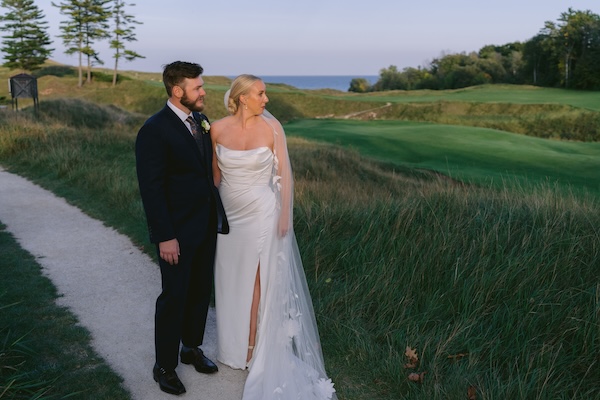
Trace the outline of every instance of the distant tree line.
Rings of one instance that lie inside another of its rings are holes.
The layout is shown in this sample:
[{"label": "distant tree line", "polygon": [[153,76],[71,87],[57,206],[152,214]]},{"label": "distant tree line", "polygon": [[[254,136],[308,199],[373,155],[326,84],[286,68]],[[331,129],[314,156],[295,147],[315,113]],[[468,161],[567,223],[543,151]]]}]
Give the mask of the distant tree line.
[{"label": "distant tree line", "polygon": [[557,87],[590,90],[600,90],[600,16],[589,11],[577,11],[569,8],[567,12],[562,13],[557,22],[547,21],[538,34],[526,42],[515,42],[498,46],[488,45],[473,53],[447,54],[433,60],[428,67],[405,68],[400,72],[395,65],[381,70],[378,81],[371,86],[365,78],[356,78],[351,81],[349,91],[356,92],[395,90],[439,89],[454,89],[490,83],[528,84],[547,87]]},{"label": "distant tree line", "polygon": [[[136,41],[135,24],[141,24],[125,11],[125,6],[135,6],[120,0],[67,0],[59,3],[52,3],[66,19],[60,22],[60,36],[66,48],[65,53],[79,55],[79,86],[83,86],[84,59],[87,76],[86,82],[91,82],[91,69],[93,65],[104,64],[95,47],[96,41],[109,40],[114,59],[113,86],[117,83],[118,67],[120,59],[130,61],[143,56],[125,47],[126,42]],[[54,50],[49,48],[52,42],[47,32],[48,24],[43,15],[33,0],[1,0],[0,6],[9,10],[4,15],[0,15],[0,31],[5,32],[0,50],[5,55],[3,66],[13,69],[20,69],[31,72],[40,68],[48,59]]]}]

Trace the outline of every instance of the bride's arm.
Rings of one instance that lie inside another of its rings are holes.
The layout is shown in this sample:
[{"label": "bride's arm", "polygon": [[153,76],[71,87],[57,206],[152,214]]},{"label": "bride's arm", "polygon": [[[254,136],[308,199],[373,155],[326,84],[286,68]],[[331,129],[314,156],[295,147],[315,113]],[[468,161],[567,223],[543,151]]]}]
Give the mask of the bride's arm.
[{"label": "bride's arm", "polygon": [[220,130],[220,126],[219,121],[212,124],[210,131],[211,140],[212,146],[212,160],[213,182],[215,187],[219,187],[220,182],[221,178],[221,172],[217,161],[216,150],[217,138],[219,134]]}]

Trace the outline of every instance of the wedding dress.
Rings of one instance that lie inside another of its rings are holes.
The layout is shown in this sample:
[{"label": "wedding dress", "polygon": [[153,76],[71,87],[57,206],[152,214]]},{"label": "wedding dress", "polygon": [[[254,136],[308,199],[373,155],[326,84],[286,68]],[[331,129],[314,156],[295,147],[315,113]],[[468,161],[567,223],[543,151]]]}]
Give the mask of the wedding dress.
[{"label": "wedding dress", "polygon": [[[218,339],[218,360],[235,369],[249,369],[242,400],[322,400],[337,399],[331,380],[327,378],[312,304],[291,222],[292,214],[293,182],[284,133],[268,113],[264,117],[273,128],[275,137],[274,149],[263,147],[247,150],[234,150],[217,143],[215,152],[221,173],[219,189],[231,229],[228,235],[219,235],[215,266],[215,293]],[[256,275],[259,264],[261,286],[256,343],[250,363],[246,365],[250,325],[250,313]],[[279,217],[283,214],[290,221],[288,233],[282,237],[278,232]]]}]

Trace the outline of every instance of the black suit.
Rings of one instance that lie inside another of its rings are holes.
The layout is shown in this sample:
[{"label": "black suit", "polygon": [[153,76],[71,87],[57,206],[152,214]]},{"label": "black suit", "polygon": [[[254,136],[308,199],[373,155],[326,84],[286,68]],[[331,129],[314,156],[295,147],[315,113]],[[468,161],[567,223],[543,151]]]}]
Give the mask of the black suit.
[{"label": "black suit", "polygon": [[[156,362],[164,369],[173,369],[177,366],[180,340],[187,347],[195,347],[202,344],[208,309],[212,292],[217,226],[217,210],[223,210],[212,176],[212,147],[208,133],[201,134],[200,149],[185,123],[166,105],[162,110],[147,120],[138,133],[136,143],[136,164],[140,192],[147,220],[151,242],[156,244],[177,238],[180,248],[179,264],[171,265],[158,256],[162,279],[162,292],[156,301],[155,330]],[[203,114],[193,113],[197,121],[207,120]]]}]

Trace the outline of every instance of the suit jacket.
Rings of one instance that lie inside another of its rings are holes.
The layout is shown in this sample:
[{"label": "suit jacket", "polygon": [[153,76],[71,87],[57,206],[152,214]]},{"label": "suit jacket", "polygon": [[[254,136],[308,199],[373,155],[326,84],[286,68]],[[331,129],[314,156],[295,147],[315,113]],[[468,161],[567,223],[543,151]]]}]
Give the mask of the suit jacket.
[{"label": "suit jacket", "polygon": [[[212,147],[209,134],[202,132],[203,156],[187,127],[166,104],[163,109],[148,119],[139,131],[136,140],[136,165],[140,192],[146,215],[151,242],[157,243],[175,238],[182,244],[198,245],[209,233],[209,220],[214,217],[228,230],[227,222],[221,201],[213,182],[212,169]],[[203,114],[193,113],[200,126],[201,120],[209,121]]]}]

